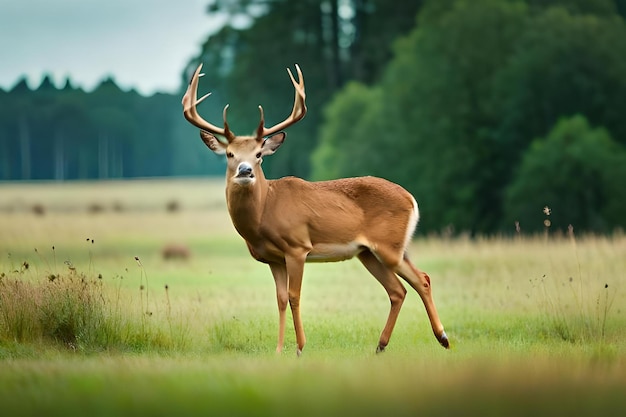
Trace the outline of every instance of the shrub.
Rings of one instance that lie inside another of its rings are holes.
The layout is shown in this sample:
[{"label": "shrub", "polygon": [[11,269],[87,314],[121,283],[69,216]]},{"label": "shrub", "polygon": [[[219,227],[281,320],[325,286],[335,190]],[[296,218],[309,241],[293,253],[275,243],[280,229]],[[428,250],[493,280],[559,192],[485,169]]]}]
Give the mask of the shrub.
[{"label": "shrub", "polygon": [[535,231],[543,227],[542,207],[549,206],[552,210],[552,225],[564,230],[571,224],[578,230],[605,232],[615,228],[626,226],[626,220],[621,209],[626,205],[626,189],[622,186],[626,181],[626,149],[614,141],[606,130],[601,128],[592,128],[583,116],[578,115],[559,121],[546,138],[536,139],[525,154],[515,178],[506,191],[505,200],[506,226],[512,228],[515,221],[519,221],[522,230]]},{"label": "shrub", "polygon": [[139,350],[152,348],[163,349],[182,347],[185,343],[186,331],[176,328],[172,322],[171,307],[168,294],[166,323],[149,312],[147,295],[144,302],[143,294],[147,290],[141,285],[142,301],[138,311],[136,304],[126,298],[127,294],[121,291],[121,277],[117,288],[105,285],[101,275],[93,276],[78,272],[72,266],[67,273],[51,274],[44,278],[32,278],[23,269],[0,275],[0,344],[4,341],[39,344],[44,343],[59,344],[67,348],[94,351],[106,349]]}]

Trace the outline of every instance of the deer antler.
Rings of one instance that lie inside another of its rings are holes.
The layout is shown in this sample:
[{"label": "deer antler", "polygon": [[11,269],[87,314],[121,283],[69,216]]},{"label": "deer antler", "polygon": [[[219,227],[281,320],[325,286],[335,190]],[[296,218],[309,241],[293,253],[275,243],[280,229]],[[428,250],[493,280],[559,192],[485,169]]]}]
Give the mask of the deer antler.
[{"label": "deer antler", "polygon": [[235,138],[234,134],[229,128],[226,117],[228,105],[224,106],[223,114],[224,128],[220,128],[206,121],[198,114],[196,106],[208,97],[211,93],[205,95],[199,99],[197,97],[197,93],[199,78],[204,75],[200,73],[203,64],[200,64],[194,73],[186,92],[184,95],[182,100],[183,112],[184,117],[193,125],[201,129],[211,133],[223,136],[230,142]]},{"label": "deer antler", "polygon": [[303,76],[299,66],[295,65],[297,71],[299,82],[296,82],[290,69],[288,67],[287,69],[289,76],[295,89],[295,97],[292,111],[289,117],[283,121],[269,128],[264,127],[264,114],[262,106],[259,106],[260,114],[260,122],[257,131],[257,140],[265,137],[284,129],[293,124],[301,120],[306,115],[305,93],[305,89]]},{"label": "deer antler", "polygon": [[[202,64],[200,64],[193,75],[186,92],[183,97],[182,102],[184,116],[190,123],[199,128],[214,134],[224,136],[230,144],[236,135],[229,129],[226,116],[229,105],[224,106],[223,114],[224,128],[220,128],[203,119],[198,113],[196,106],[208,97],[211,93],[205,95],[198,99],[197,96],[199,77],[204,76],[200,72],[202,68]],[[260,122],[257,129],[257,138],[258,140],[284,129],[293,124],[301,120],[306,114],[305,93],[305,89],[303,76],[299,66],[296,63],[296,68],[298,76],[299,82],[296,81],[290,69],[287,69],[290,78],[295,89],[295,95],[293,108],[289,117],[283,121],[269,128],[264,127],[264,114],[262,106],[259,106],[260,114]]]}]

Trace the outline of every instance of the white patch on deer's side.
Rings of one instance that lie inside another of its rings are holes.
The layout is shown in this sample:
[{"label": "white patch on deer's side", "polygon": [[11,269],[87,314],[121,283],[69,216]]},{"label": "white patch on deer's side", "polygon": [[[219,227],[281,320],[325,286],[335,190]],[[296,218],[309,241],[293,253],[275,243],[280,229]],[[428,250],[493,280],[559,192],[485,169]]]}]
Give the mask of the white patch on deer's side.
[{"label": "white patch on deer's side", "polygon": [[307,262],[331,262],[347,260],[352,258],[362,251],[365,247],[359,242],[354,241],[343,244],[332,244],[328,243],[315,245],[311,251],[307,256]]}]

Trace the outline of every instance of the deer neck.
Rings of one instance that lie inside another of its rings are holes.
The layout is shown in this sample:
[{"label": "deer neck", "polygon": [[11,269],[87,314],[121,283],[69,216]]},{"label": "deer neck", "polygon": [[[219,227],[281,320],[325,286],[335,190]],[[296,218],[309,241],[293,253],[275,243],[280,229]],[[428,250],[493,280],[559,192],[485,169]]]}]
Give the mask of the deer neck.
[{"label": "deer neck", "polygon": [[255,181],[251,184],[239,184],[230,175],[226,187],[226,198],[228,210],[233,224],[240,235],[248,242],[255,241],[259,234],[261,219],[269,185],[261,169],[257,169],[255,173]]}]

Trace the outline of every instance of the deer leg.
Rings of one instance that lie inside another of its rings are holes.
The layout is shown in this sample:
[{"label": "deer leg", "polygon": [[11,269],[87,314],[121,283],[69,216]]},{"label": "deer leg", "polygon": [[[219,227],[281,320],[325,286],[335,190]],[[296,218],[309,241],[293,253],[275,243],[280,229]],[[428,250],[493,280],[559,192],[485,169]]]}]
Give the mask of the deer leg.
[{"label": "deer leg", "polygon": [[279,320],[278,341],[276,349],[276,353],[281,353],[284,344],[284,340],[286,320],[286,309],[288,301],[288,280],[287,271],[285,265],[273,263],[269,265],[276,284],[276,291],[279,315]]},{"label": "deer leg", "polygon": [[435,336],[443,347],[449,348],[449,341],[438,315],[432,296],[430,278],[425,272],[421,271],[414,266],[405,254],[401,262],[396,269],[396,273],[404,279],[417,291],[423,302]]},{"label": "deer leg", "polygon": [[391,336],[406,294],[406,290],[393,271],[381,263],[371,251],[363,251],[358,256],[359,259],[370,273],[379,281],[388,293],[391,304],[390,312],[386,323],[380,337],[376,352],[378,353],[384,351],[389,342]]},{"label": "deer leg", "polygon": [[302,353],[302,350],[306,342],[306,339],[300,313],[300,299],[302,282],[306,253],[301,256],[286,256],[286,269],[288,277],[288,295],[289,303],[291,308],[297,344],[297,350],[296,352],[299,357]]}]

